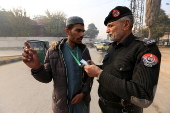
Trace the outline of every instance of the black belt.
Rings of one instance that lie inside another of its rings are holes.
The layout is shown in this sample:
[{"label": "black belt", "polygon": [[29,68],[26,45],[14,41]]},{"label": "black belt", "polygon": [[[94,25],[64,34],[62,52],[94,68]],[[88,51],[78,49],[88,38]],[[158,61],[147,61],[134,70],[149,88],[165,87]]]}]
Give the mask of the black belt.
[{"label": "black belt", "polygon": [[103,103],[105,106],[113,108],[123,110],[121,109],[132,110],[133,108],[134,107],[130,104],[124,106],[123,107],[121,103],[112,102],[104,99],[104,98],[100,96],[100,98],[99,98]]}]

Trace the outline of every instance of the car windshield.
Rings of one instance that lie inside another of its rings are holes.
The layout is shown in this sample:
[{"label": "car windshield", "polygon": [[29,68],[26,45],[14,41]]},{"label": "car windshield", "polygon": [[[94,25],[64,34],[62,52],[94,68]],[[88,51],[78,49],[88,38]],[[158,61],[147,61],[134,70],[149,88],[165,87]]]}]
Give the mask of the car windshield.
[{"label": "car windshield", "polygon": [[99,43],[101,44],[97,44],[97,46],[103,46],[105,44]]},{"label": "car windshield", "polygon": [[31,48],[33,48],[35,50],[44,50],[44,48],[43,44],[39,43],[29,43]]}]

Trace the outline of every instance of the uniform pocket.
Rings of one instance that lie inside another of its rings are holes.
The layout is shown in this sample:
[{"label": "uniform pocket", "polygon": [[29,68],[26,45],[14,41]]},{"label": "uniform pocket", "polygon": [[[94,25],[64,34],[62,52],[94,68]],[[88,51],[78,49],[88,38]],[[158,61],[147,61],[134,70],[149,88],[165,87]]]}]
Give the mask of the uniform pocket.
[{"label": "uniform pocket", "polygon": [[132,63],[127,60],[122,59],[118,59],[114,62],[114,66],[115,66],[117,70],[122,71],[128,71],[133,69],[133,63]]}]

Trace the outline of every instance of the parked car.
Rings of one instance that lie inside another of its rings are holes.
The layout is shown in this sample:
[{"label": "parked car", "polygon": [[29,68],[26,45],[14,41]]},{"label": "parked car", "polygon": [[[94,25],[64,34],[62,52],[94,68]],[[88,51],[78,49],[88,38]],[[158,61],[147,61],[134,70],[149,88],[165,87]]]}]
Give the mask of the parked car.
[{"label": "parked car", "polygon": [[97,51],[100,50],[105,51],[110,47],[104,43],[100,43],[96,45],[96,49]]},{"label": "parked car", "polygon": [[113,42],[111,41],[105,41],[107,42],[102,42],[100,43],[105,43],[106,45],[110,45],[109,44]]},{"label": "parked car", "polygon": [[49,42],[47,41],[33,40],[27,40],[27,41],[32,49],[36,50],[38,54],[40,61],[41,64],[45,63],[44,62],[45,57],[46,53],[47,49],[48,51],[49,46]]},{"label": "parked car", "polygon": [[96,48],[97,44],[100,44],[100,42],[94,42],[94,45]]}]

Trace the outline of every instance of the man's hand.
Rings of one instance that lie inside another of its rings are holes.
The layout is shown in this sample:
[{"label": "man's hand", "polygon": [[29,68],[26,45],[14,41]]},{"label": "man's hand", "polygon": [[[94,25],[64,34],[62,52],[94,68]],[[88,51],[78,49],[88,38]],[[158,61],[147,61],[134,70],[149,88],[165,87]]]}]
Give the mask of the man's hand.
[{"label": "man's hand", "polygon": [[88,76],[93,77],[98,77],[99,74],[101,69],[95,65],[86,65],[85,67],[84,65],[84,70],[87,72]]},{"label": "man's hand", "polygon": [[76,104],[80,102],[82,100],[84,96],[85,95],[81,93],[79,94],[78,94],[72,99],[71,104]]},{"label": "man's hand", "polygon": [[25,42],[26,48],[25,48],[23,53],[22,54],[22,59],[23,61],[26,65],[34,70],[38,70],[41,66],[39,58],[37,52],[31,48],[30,47],[29,43],[27,42]]},{"label": "man's hand", "polygon": [[91,60],[87,60],[88,64],[91,65],[95,65],[95,63]]}]

